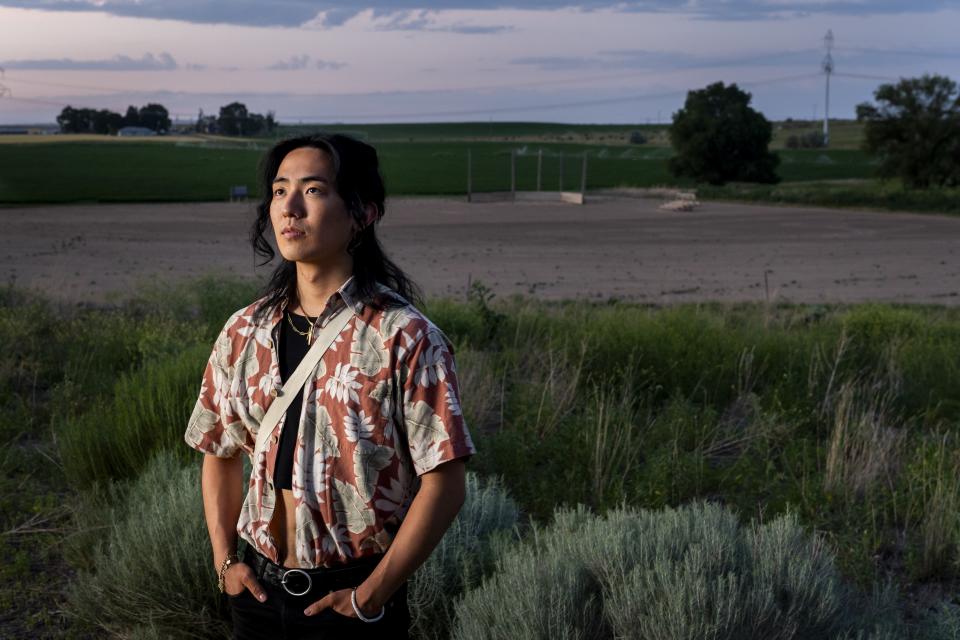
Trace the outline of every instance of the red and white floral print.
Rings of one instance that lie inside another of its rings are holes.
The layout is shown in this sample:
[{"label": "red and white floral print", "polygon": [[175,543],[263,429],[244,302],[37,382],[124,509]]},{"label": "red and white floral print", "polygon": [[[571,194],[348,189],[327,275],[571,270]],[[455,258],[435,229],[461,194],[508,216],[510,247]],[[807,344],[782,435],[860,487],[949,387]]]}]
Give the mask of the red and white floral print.
[{"label": "red and white floral print", "polygon": [[[409,303],[378,310],[355,300],[352,277],[327,301],[326,316],[345,304],[352,317],[305,384],[294,456],[292,489],[296,505],[296,557],[302,567],[334,566],[345,561],[386,551],[419,487],[419,476],[444,462],[476,453],[462,415],[452,346],[440,330]],[[283,308],[276,309],[257,324],[252,318],[259,301],[232,314],[217,339],[200,383],[200,394],[184,435],[187,444],[203,452],[229,458],[244,450],[251,457],[259,428],[272,429],[266,445],[253,462],[247,491],[237,531],[261,553],[278,563],[278,549],[269,528],[277,498],[272,480],[283,416],[275,426],[259,424],[281,383],[276,345]],[[381,295],[396,295],[381,285]]]}]

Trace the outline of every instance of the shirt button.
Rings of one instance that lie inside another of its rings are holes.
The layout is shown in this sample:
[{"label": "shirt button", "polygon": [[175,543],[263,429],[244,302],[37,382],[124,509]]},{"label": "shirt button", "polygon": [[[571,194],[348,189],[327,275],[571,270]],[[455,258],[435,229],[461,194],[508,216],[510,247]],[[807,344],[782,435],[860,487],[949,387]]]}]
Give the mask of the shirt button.
[{"label": "shirt button", "polygon": [[271,439],[271,442],[276,445],[279,439],[279,438],[277,435],[273,435]]},{"label": "shirt button", "polygon": [[268,348],[273,348],[273,344],[274,344],[272,339],[267,339],[266,344]]},{"label": "shirt button", "polygon": [[271,397],[276,398],[279,394],[277,389],[276,388],[272,388],[274,389],[271,389],[270,394]]}]

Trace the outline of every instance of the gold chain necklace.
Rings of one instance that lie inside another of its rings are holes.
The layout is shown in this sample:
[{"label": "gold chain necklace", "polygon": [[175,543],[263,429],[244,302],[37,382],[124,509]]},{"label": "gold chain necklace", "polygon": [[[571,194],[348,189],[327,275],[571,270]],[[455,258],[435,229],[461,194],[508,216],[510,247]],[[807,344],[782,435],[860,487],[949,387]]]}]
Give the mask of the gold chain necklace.
[{"label": "gold chain necklace", "polygon": [[302,336],[306,336],[307,344],[311,344],[313,339],[313,333],[320,316],[315,317],[312,321],[309,316],[304,316],[310,324],[308,331],[304,332],[298,329],[294,324],[292,320],[292,312],[287,312],[287,318],[288,322],[292,329],[298,334]]}]

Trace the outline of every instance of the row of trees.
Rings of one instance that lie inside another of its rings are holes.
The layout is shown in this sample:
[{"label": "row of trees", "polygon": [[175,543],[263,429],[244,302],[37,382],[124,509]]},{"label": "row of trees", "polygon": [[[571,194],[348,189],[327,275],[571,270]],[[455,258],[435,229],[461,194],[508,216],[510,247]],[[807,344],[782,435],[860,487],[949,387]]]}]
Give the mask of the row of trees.
[{"label": "row of trees", "polygon": [[[908,188],[960,185],[960,96],[957,84],[949,78],[937,75],[925,75],[920,78],[903,78],[898,83],[881,85],[873,94],[877,104],[863,103],[857,106],[857,120],[864,123],[864,149],[880,159],[879,175],[884,178],[900,178]],[[734,181],[772,183],[780,181],[775,171],[780,158],[768,149],[772,134],[771,122],[749,106],[751,96],[733,84],[726,86],[720,82],[688,93],[684,107],[674,114],[669,134],[676,155],[669,162],[669,169],[676,176],[717,184]],[[812,143],[819,133],[804,139],[796,138],[791,146],[818,146]]]},{"label": "row of trees", "polygon": [[199,112],[195,130],[202,133],[218,133],[223,135],[242,136],[271,135],[277,126],[273,111],[268,111],[265,115],[249,112],[245,104],[238,102],[234,102],[219,108],[219,116],[205,115],[202,108]]},{"label": "row of trees", "polygon": [[[152,103],[138,108],[129,105],[125,115],[104,109],[74,108],[70,106],[65,107],[57,118],[57,122],[63,133],[93,133],[115,135],[121,128],[134,126],[147,128],[159,134],[165,134],[170,131],[172,125],[168,110],[161,104]],[[198,132],[240,136],[271,135],[278,125],[271,110],[265,115],[249,112],[244,103],[234,102],[220,108],[218,116],[206,115],[200,110],[195,128]]]},{"label": "row of trees", "polygon": [[123,127],[136,126],[150,129],[159,134],[167,133],[172,125],[167,109],[161,104],[151,103],[139,108],[130,105],[124,115],[104,109],[100,110],[84,108],[76,109],[67,105],[56,119],[63,133],[82,133],[115,134]]}]

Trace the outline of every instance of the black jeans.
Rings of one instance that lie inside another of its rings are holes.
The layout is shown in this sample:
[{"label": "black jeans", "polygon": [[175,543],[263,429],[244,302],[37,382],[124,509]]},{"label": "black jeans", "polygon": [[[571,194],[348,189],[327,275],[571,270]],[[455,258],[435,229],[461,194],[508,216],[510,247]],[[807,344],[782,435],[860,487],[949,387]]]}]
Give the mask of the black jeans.
[{"label": "black jeans", "polygon": [[[261,603],[246,589],[238,595],[226,597],[230,603],[234,636],[236,640],[273,639],[293,640],[297,639],[326,640],[342,639],[353,640],[407,640],[410,619],[407,603],[407,583],[403,584],[386,604],[384,617],[375,623],[367,623],[355,618],[342,615],[330,608],[311,616],[305,616],[303,610],[329,592],[358,586],[373,569],[372,564],[360,569],[350,568],[329,571],[320,578],[314,577],[311,591],[301,596],[291,595],[282,587],[263,580],[261,571],[257,577],[267,594],[267,601]],[[254,566],[251,555],[256,553],[249,545],[244,555],[244,561]]]}]

